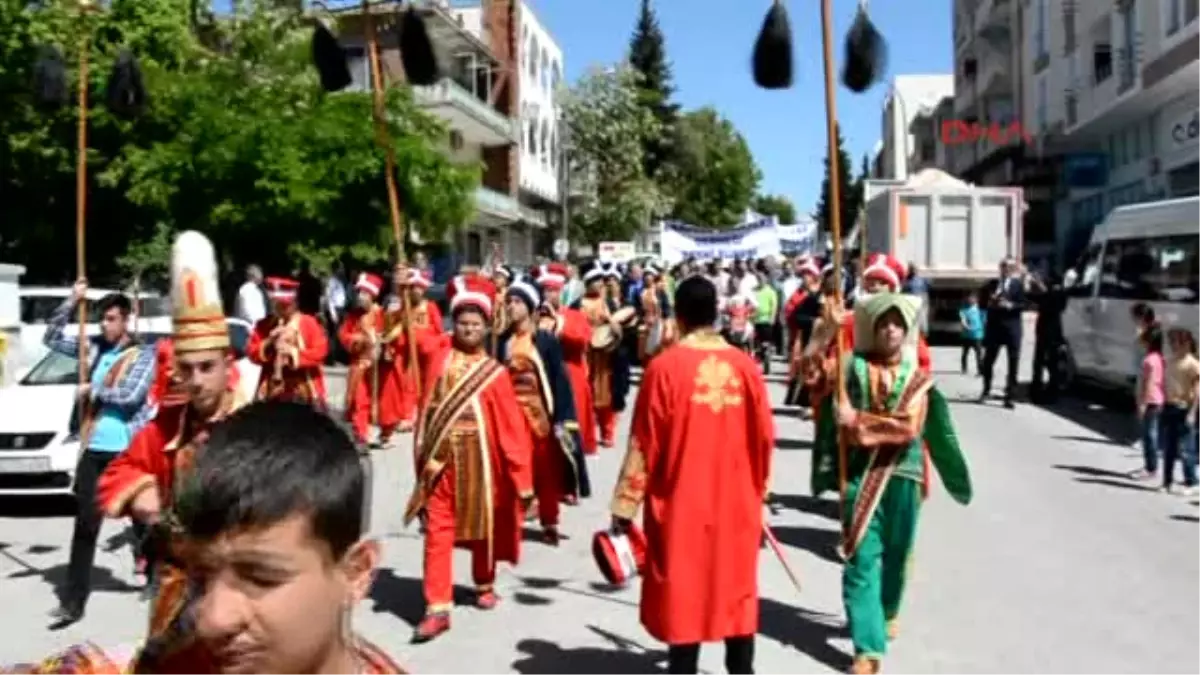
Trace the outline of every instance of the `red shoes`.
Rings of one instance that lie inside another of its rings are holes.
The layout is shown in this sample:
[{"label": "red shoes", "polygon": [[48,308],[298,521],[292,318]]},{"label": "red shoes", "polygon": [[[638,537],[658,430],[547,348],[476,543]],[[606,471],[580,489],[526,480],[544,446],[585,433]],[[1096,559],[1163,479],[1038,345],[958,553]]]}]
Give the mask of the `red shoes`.
[{"label": "red shoes", "polygon": [[487,590],[483,591],[478,591],[476,599],[476,608],[487,611],[494,609],[498,604],[499,598],[493,590]]},{"label": "red shoes", "polygon": [[436,638],[446,632],[450,629],[450,618],[448,613],[441,612],[427,615],[421,621],[416,628],[411,642],[418,644],[428,642]]}]

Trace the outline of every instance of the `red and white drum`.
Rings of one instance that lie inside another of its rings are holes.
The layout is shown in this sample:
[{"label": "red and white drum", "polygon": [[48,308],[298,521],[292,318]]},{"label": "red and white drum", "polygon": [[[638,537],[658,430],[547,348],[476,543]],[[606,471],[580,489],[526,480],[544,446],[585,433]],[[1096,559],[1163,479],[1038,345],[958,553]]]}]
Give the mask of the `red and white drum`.
[{"label": "red and white drum", "polygon": [[646,558],[646,541],[644,533],[635,525],[631,523],[625,533],[615,533],[610,530],[603,530],[595,533],[593,540],[593,555],[602,575],[608,583],[617,586],[623,586],[636,576],[641,574]]}]

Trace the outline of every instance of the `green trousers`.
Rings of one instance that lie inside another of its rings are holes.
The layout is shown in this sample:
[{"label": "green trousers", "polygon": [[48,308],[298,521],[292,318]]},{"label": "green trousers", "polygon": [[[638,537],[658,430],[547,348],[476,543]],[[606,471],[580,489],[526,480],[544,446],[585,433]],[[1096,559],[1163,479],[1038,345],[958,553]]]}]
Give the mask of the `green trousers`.
[{"label": "green trousers", "polygon": [[[894,475],[888,482],[878,506],[855,553],[845,564],[843,570],[843,599],[847,615],[850,635],[856,657],[882,658],[887,648],[887,621],[896,617],[899,611],[906,579],[909,557],[915,538],[921,501],[921,485],[916,481]],[[859,475],[847,485],[844,518],[849,519],[862,479]]]}]

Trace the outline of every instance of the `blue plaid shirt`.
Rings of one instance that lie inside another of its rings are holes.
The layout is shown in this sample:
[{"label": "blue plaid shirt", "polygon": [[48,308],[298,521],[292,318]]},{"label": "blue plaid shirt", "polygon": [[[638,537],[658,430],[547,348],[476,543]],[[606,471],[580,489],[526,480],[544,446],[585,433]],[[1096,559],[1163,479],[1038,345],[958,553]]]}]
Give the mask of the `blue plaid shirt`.
[{"label": "blue plaid shirt", "polygon": [[[110,387],[92,388],[91,399],[103,406],[119,409],[127,415],[130,438],[154,417],[155,407],[147,402],[148,394],[154,380],[156,367],[156,350],[147,345],[142,348],[137,357],[121,378]],[[68,298],[50,317],[43,340],[46,347],[62,355],[77,358],[79,353],[78,338],[66,335],[64,329],[71,318],[76,305]],[[92,336],[89,341],[88,362],[94,367],[102,354],[115,348],[100,336]]]}]

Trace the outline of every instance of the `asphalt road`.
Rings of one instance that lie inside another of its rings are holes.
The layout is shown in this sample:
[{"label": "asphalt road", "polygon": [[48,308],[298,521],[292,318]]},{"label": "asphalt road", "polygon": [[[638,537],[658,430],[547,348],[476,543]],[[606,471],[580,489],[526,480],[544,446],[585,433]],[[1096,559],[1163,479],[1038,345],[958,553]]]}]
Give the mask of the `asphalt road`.
[{"label": "asphalt road", "polygon": [[[1129,442],[1130,416],[1073,400],[1049,410],[1023,404],[1014,411],[973,403],[979,380],[957,373],[957,350],[939,348],[934,355],[943,389],[953,400],[957,424],[970,458],[977,493],[971,507],[959,507],[937,486],[923,517],[899,640],[885,664],[888,672],[1198,672],[1200,578],[1196,501],[1157,493],[1122,477],[1139,462]],[[501,570],[498,587],[503,603],[491,614],[465,607],[455,611],[453,632],[432,643],[414,647],[407,642],[422,612],[420,536],[400,526],[401,509],[411,483],[410,444],[377,455],[373,530],[384,543],[385,558],[371,597],[358,609],[355,628],[387,648],[415,672],[649,673],[665,664],[665,652],[637,623],[637,587],[613,592],[602,585],[590,557],[590,534],[607,523],[605,508],[621,453],[606,451],[590,463],[599,496],[563,513],[567,539],[559,550],[528,541],[519,568]],[[757,654],[758,672],[822,672],[847,666],[849,645],[843,627],[832,504],[806,496],[811,425],[785,410],[777,410],[779,445],[775,469],[776,512],[768,519],[804,581],[799,595],[768,550],[760,561],[761,623]],[[30,658],[86,637],[107,644],[134,642],[145,626],[146,605],[139,601],[121,523],[106,525],[94,575],[95,591],[83,622],[56,634],[45,631],[46,613],[55,605],[54,587],[64,576],[72,520],[54,503],[9,500],[0,506],[0,662]],[[707,672],[723,672],[720,647],[704,649],[700,666]],[[458,581],[470,583],[466,557],[456,557]],[[771,397],[780,402],[783,384],[772,377]]]}]

